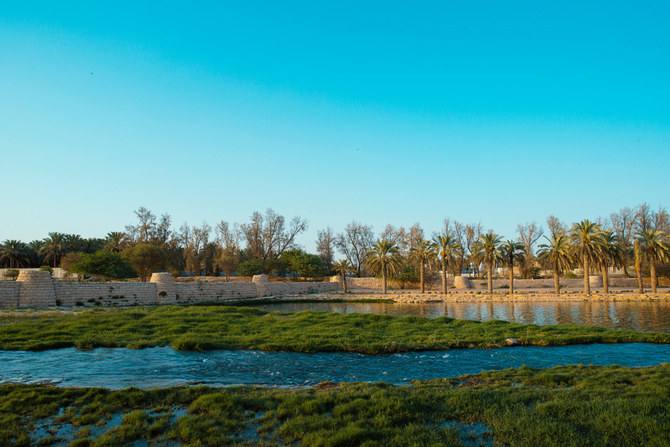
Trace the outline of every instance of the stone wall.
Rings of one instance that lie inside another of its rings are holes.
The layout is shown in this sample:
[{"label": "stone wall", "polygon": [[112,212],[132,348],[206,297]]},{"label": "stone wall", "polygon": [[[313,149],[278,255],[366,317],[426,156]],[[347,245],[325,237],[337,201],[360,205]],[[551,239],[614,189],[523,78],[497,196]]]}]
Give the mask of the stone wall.
[{"label": "stone wall", "polygon": [[[348,290],[361,290],[376,291],[382,289],[382,282],[381,278],[369,277],[358,278],[354,277],[346,277]],[[555,287],[553,278],[544,278],[542,279],[514,279],[514,285],[515,289],[547,289]],[[448,278],[448,287],[453,288],[468,288],[462,285],[470,283],[470,288],[483,290],[487,288],[487,278],[478,278],[458,277],[454,286],[454,278]],[[610,287],[637,287],[637,278],[609,278],[609,283]],[[583,278],[561,278],[560,281],[561,288],[580,288],[584,286]],[[493,280],[493,288],[507,288],[509,284],[509,279],[497,278]],[[439,277],[426,287],[430,290],[438,291],[441,290],[441,277]],[[598,276],[592,276],[590,280],[591,287],[602,288],[602,277]],[[388,288],[398,289],[393,281],[387,281]]]},{"label": "stone wall", "polygon": [[151,283],[121,282],[94,283],[70,282],[54,281],[55,295],[60,305],[68,307],[81,306],[120,306],[149,304],[156,304],[157,298],[156,285]]},{"label": "stone wall", "polygon": [[338,282],[269,283],[266,275],[258,275],[253,278],[253,282],[201,282],[175,283],[169,273],[153,273],[150,283],[132,282],[108,282],[104,283],[60,281],[51,278],[50,273],[37,270],[25,270],[20,273],[17,281],[0,281],[0,307],[16,306],[21,307],[44,307],[59,306],[72,307],[145,305],[214,302],[254,298],[266,296],[289,295],[338,291],[340,286]]}]

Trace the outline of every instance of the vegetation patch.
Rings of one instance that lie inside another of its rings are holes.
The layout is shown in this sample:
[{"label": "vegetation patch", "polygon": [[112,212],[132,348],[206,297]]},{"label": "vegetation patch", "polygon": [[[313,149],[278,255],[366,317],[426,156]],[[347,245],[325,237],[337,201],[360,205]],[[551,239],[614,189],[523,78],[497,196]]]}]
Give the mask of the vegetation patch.
[{"label": "vegetation patch", "polygon": [[10,311],[0,315],[0,336],[0,350],[42,350],[76,346],[81,348],[170,346],[182,350],[253,349],[273,351],[320,352],[357,352],[375,354],[427,350],[442,350],[456,348],[485,348],[506,346],[506,338],[515,338],[521,345],[552,346],[573,344],[642,342],[663,344],[670,343],[670,334],[629,331],[586,326],[560,325],[549,326],[527,325],[495,320],[483,322],[448,318],[397,317],[371,314],[344,314],[310,311],[295,313],[266,312],[248,307],[214,306],[160,306],[149,308],[127,308],[123,309],[93,308],[71,313],[31,313]]},{"label": "vegetation patch", "polygon": [[33,385],[0,385],[0,444],[18,446],[59,443],[94,446],[123,445],[146,442],[150,445],[300,445],[313,446],[499,445],[520,446],[555,445],[595,446],[667,445],[670,438],[670,364],[664,364],[651,368],[599,367],[570,366],[539,370],[525,367],[448,379],[414,382],[412,386],[396,386],[380,383],[352,383],[302,389],[177,387],[144,391],[132,388],[116,391],[94,388],[61,388]]}]

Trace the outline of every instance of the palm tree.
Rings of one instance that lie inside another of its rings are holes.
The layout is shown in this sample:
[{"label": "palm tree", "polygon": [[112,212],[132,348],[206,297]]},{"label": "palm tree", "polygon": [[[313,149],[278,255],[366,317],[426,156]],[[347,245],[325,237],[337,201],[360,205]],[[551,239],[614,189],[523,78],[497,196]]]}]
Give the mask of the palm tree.
[{"label": "palm tree", "polygon": [[419,262],[420,270],[420,292],[425,293],[425,269],[426,265],[431,263],[434,260],[437,253],[435,245],[433,242],[419,238],[410,249],[410,254],[412,258]]},{"label": "palm tree", "polygon": [[500,250],[503,261],[507,264],[509,271],[509,285],[510,295],[514,294],[514,265],[515,261],[519,262],[523,262],[525,255],[525,251],[523,243],[515,241],[509,240],[501,244]]},{"label": "palm tree", "polygon": [[638,236],[642,252],[646,254],[648,258],[650,266],[652,293],[656,293],[657,286],[656,267],[656,261],[662,261],[670,259],[670,243],[666,234],[661,231],[653,229],[648,229],[639,233]]},{"label": "palm tree", "polygon": [[493,290],[492,281],[493,267],[497,265],[501,260],[500,246],[502,238],[498,235],[492,232],[480,235],[479,239],[473,244],[473,257],[479,262],[484,262],[487,268],[488,282],[488,293],[492,294]]},{"label": "palm tree", "polygon": [[343,290],[344,293],[347,293],[346,274],[352,270],[353,266],[348,259],[343,259],[334,263],[333,266],[334,269],[339,272],[341,278]]},{"label": "palm tree", "polygon": [[639,239],[635,239],[634,244],[634,251],[635,265],[636,273],[638,281],[639,292],[640,294],[644,293],[643,282],[642,278],[641,265],[641,250],[640,243]]},{"label": "palm tree", "polygon": [[571,268],[573,261],[572,250],[569,238],[564,234],[553,232],[551,239],[545,237],[549,243],[539,245],[538,256],[539,261],[546,265],[551,265],[554,272],[554,282],[555,294],[560,295],[560,275]]},{"label": "palm tree", "polygon": [[374,243],[372,250],[368,251],[367,256],[367,263],[376,270],[381,270],[383,282],[383,293],[386,294],[387,290],[387,274],[395,272],[401,261],[401,259],[397,245],[393,242],[383,239]]},{"label": "palm tree", "polygon": [[449,264],[452,260],[455,260],[462,250],[461,244],[453,237],[448,235],[440,235],[434,238],[434,243],[439,257],[441,261],[442,275],[442,291],[444,294],[448,294],[447,283],[447,271]]},{"label": "palm tree", "polygon": [[584,220],[575,224],[571,230],[570,235],[573,242],[573,247],[579,256],[581,260],[584,271],[584,291],[588,296],[590,293],[590,287],[589,280],[590,266],[592,262],[596,262],[599,248],[600,229],[599,225],[588,220]]},{"label": "palm tree", "polygon": [[84,240],[80,235],[76,234],[69,234],[65,236],[66,242],[66,252],[83,252]]},{"label": "palm tree", "polygon": [[50,232],[44,242],[40,254],[44,255],[44,260],[47,262],[51,261],[52,267],[56,267],[59,263],[63,255],[67,253],[67,243],[65,234],[56,232]]},{"label": "palm tree", "polygon": [[117,253],[122,251],[124,247],[125,243],[126,234],[122,232],[109,232],[106,237],[104,247],[105,251],[113,252]]},{"label": "palm tree", "polygon": [[6,265],[10,268],[17,268],[21,267],[28,262],[28,256],[25,243],[18,240],[5,240],[0,247],[0,263]]},{"label": "palm tree", "polygon": [[625,265],[625,252],[619,238],[615,235],[613,231],[602,231],[600,235],[600,244],[597,261],[601,268],[603,276],[603,290],[605,294],[609,294],[609,284],[608,271],[609,267],[620,267]]},{"label": "palm tree", "polygon": [[43,245],[43,240],[33,240],[27,244],[28,254],[29,259],[31,267],[40,267],[43,263],[43,257],[40,253]]}]

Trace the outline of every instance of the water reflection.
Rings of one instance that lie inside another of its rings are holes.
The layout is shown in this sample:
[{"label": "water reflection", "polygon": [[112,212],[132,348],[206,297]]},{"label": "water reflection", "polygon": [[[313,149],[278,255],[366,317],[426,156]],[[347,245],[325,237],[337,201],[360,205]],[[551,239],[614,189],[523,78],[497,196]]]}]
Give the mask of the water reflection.
[{"label": "water reflection", "polygon": [[362,303],[358,302],[344,303],[275,303],[256,307],[266,311],[297,312],[306,310],[325,311],[344,313],[371,313],[398,316],[419,316],[431,318],[445,316],[461,319],[486,320],[497,319],[521,323],[527,323],[543,325],[560,324],[586,325],[643,331],[670,332],[670,302],[515,302],[449,303],[445,302],[423,303]]}]

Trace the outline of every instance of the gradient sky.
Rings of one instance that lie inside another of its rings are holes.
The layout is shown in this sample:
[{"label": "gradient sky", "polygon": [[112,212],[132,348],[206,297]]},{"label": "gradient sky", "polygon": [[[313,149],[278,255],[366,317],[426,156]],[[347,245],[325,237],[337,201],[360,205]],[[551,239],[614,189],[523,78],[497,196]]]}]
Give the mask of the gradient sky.
[{"label": "gradient sky", "polygon": [[299,214],[309,220],[310,229],[299,241],[310,251],[318,230],[328,226],[340,232],[352,219],[372,225],[379,233],[387,223],[407,226],[419,221],[429,233],[440,228],[444,217],[481,224],[512,238],[517,223],[539,221],[552,213],[567,221],[605,216],[622,207],[647,202],[653,207],[668,204],[670,161],[670,5],[667,1],[463,2],[224,2],[62,2],[3,1],[0,11],[0,240],[44,238],[49,230],[99,237],[135,221],[133,210],[143,205],[156,213],[171,212],[175,224],[247,220],[252,211],[272,208],[288,217]]}]

